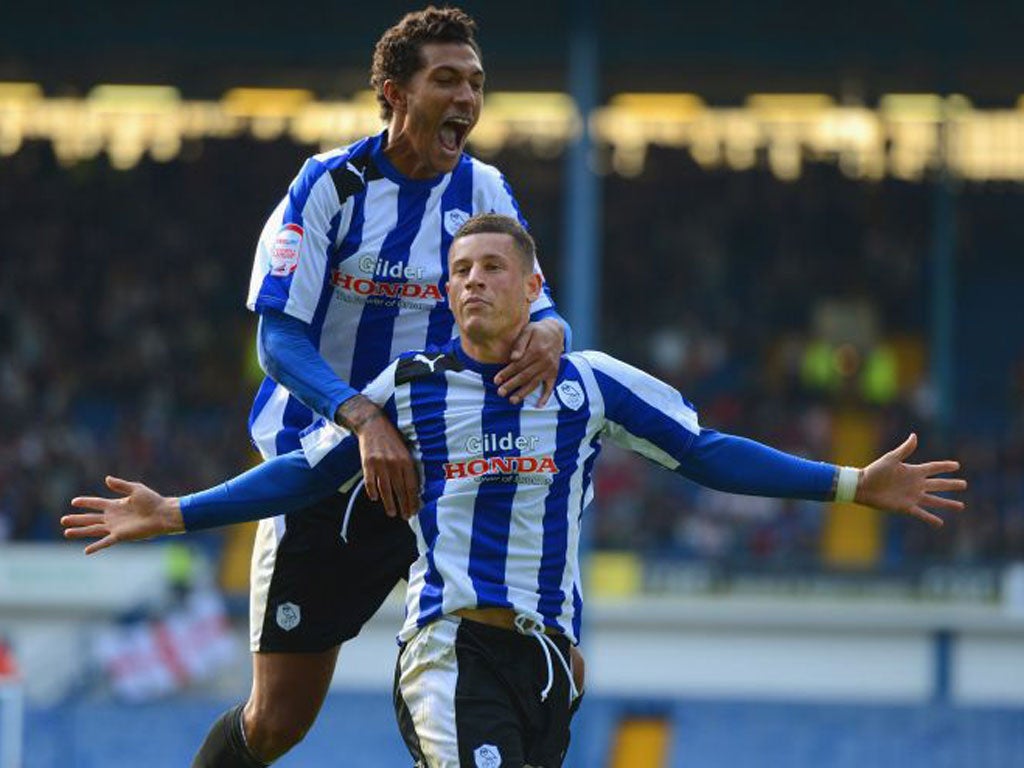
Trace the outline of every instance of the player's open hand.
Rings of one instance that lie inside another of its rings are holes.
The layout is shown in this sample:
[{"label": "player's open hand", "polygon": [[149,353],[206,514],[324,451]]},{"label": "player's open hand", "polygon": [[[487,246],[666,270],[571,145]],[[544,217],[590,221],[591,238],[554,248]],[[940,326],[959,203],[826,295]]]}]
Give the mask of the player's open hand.
[{"label": "player's open hand", "polygon": [[419,477],[409,449],[401,435],[391,422],[373,402],[361,395],[357,395],[344,403],[339,409],[336,420],[355,434],[358,439],[366,492],[371,499],[382,503],[389,518],[398,515],[407,521],[420,510],[420,488]]},{"label": "player's open hand", "polygon": [[967,481],[961,478],[936,477],[938,475],[957,471],[960,467],[958,462],[949,460],[929,462],[921,464],[909,464],[904,462],[917,448],[917,435],[911,433],[904,443],[877,459],[862,470],[854,500],[858,503],[880,509],[904,512],[935,527],[942,527],[943,519],[928,510],[951,512],[961,511],[965,506],[962,501],[936,496],[936,492],[959,492],[967,489]]},{"label": "player's open hand", "polygon": [[542,408],[549,399],[556,382],[562,354],[564,350],[564,329],[561,323],[551,317],[527,325],[514,343],[510,356],[511,362],[496,375],[494,380],[499,386],[498,393],[504,397],[508,397],[513,404],[521,402],[538,387],[544,386],[537,404]]},{"label": "player's open hand", "polygon": [[72,499],[71,506],[93,510],[95,512],[70,514],[62,517],[60,523],[65,528],[64,537],[70,539],[100,539],[86,546],[84,553],[89,555],[120,542],[142,540],[162,535],[183,532],[184,526],[178,499],[165,497],[142,484],[108,476],[105,480],[107,487],[116,493],[123,494],[120,498],[78,497]]}]

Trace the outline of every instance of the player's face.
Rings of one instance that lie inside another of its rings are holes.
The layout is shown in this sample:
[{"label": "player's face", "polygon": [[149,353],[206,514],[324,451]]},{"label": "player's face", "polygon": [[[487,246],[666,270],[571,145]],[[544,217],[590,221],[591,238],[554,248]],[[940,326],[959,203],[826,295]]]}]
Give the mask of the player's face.
[{"label": "player's face", "polygon": [[541,277],[525,267],[512,237],[502,233],[478,233],[459,238],[452,246],[449,257],[450,272],[448,286],[449,303],[462,335],[478,344],[488,344],[497,341],[513,341],[529,318],[530,305],[537,297],[541,289]]},{"label": "player's face", "polygon": [[479,58],[471,46],[459,43],[428,43],[421,47],[422,66],[405,85],[394,85],[395,98],[391,101],[395,112],[389,137],[389,151],[395,145],[399,151],[388,156],[402,172],[413,178],[427,178],[452,171],[458,162],[468,137],[479,118],[483,99],[484,72]]}]

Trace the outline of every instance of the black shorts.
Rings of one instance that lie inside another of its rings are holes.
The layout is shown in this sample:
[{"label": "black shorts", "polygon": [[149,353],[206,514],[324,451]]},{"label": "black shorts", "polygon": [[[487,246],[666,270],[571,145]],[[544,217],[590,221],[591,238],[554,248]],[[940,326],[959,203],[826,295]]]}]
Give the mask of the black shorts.
[{"label": "black shorts", "polygon": [[358,492],[348,526],[347,541],[341,539],[341,528],[349,498],[347,494],[337,494],[300,512],[261,521],[254,547],[251,572],[250,609],[251,649],[255,652],[321,652],[355,637],[399,581],[407,578],[409,568],[416,556],[415,538],[407,522],[399,518],[388,518],[381,504],[370,501],[363,491]]},{"label": "black shorts", "polygon": [[[471,621],[447,617],[422,628],[399,653],[394,690],[395,709],[400,731],[418,767],[445,768],[461,766],[558,768],[562,763],[569,744],[570,705],[568,676],[557,659],[552,659],[551,679],[540,642],[535,637]],[[564,637],[555,637],[556,650],[569,661],[569,641]],[[546,699],[540,698],[550,679],[552,685]]]}]

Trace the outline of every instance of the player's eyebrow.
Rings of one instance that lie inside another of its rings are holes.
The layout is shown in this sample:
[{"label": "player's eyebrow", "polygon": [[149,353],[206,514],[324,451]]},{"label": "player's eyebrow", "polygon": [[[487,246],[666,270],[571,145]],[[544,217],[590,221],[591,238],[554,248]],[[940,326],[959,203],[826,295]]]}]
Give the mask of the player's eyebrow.
[{"label": "player's eyebrow", "polygon": [[490,251],[480,255],[476,258],[465,256],[457,258],[451,262],[451,269],[454,270],[458,267],[463,266],[470,266],[476,261],[485,264],[495,263],[495,261],[510,262],[510,257],[498,251]]},{"label": "player's eyebrow", "polygon": [[448,64],[440,64],[432,69],[432,74],[450,74],[465,75],[470,78],[475,77],[485,78],[485,71],[479,67],[475,67],[467,73],[466,71],[454,65]]}]

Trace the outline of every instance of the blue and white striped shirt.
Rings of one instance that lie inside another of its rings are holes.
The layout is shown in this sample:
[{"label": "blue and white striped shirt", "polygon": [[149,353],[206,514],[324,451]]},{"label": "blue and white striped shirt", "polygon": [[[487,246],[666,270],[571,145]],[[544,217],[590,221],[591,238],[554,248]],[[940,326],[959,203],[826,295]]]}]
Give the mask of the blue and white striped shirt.
[{"label": "blue and white striped shirt", "polygon": [[[706,486],[733,493],[824,500],[834,498],[838,467],[787,454],[752,440],[700,428],[695,410],[676,390],[652,376],[599,352],[580,352],[563,356],[554,396],[540,409],[536,392],[517,406],[498,395],[492,378],[501,366],[480,364],[465,355],[456,339],[438,349],[401,355],[364,389],[406,437],[421,474],[421,512],[409,522],[416,533],[419,557],[410,570],[405,622],[399,638],[408,639],[422,626],[460,608],[507,607],[557,629],[578,642],[582,601],[579,589],[578,543],[582,512],[593,496],[592,473],[604,437]],[[301,449],[282,455],[218,486],[180,499],[185,529],[194,530],[298,510],[354,481],[361,469],[356,438],[322,418],[300,434]]]},{"label": "blue and white striped shirt", "polygon": [[[464,154],[453,172],[425,180],[410,180],[398,172],[385,156],[386,132],[309,159],[267,221],[256,251],[246,306],[255,311],[275,310],[308,324],[310,341],[336,375],[359,391],[401,352],[444,344],[457,333],[447,300],[447,253],[454,233],[469,216],[486,211],[522,218],[510,189],[498,170]],[[299,433],[315,419],[311,411],[281,385],[267,377],[259,389],[249,417],[250,436],[266,458],[297,449]],[[546,288],[530,309],[534,320],[553,312],[553,302]]]},{"label": "blue and white striped shirt", "polygon": [[[564,356],[554,396],[540,409],[537,392],[518,406],[498,395],[492,378],[501,366],[480,364],[465,355],[456,341],[436,351],[402,356],[363,391],[382,407],[410,443],[423,477],[421,512],[411,520],[421,554],[410,570],[405,622],[399,637],[406,641],[422,626],[458,609],[491,606],[512,608],[577,640],[580,617],[578,554],[581,514],[593,495],[592,472],[604,436],[673,469],[679,466],[700,429],[694,408],[674,389],[643,372],[598,352],[575,353]],[[303,434],[302,442],[308,464],[315,467],[333,452],[351,452],[352,437],[335,425],[324,422]]]}]

